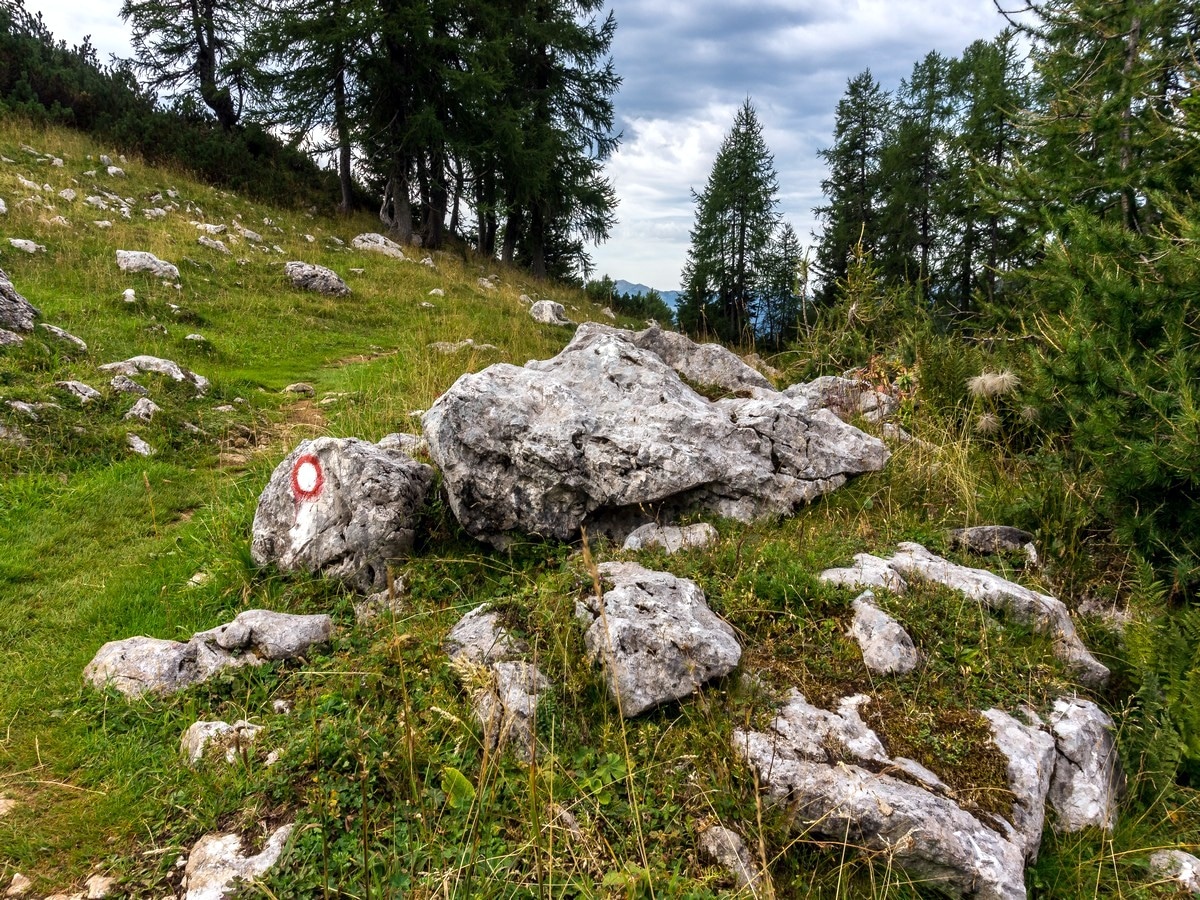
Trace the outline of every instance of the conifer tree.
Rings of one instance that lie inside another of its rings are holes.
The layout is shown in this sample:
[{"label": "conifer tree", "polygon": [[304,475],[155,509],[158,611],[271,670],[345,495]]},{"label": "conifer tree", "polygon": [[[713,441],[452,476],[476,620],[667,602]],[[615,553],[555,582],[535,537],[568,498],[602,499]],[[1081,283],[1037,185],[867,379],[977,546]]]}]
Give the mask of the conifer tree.
[{"label": "conifer tree", "polygon": [[703,192],[695,194],[696,216],[691,235],[691,245],[682,278],[681,325],[691,331],[711,330],[726,340],[752,340],[761,262],[775,228],[778,185],[773,158],[763,138],[762,127],[749,97],[737,112],[732,130],[726,135]]}]

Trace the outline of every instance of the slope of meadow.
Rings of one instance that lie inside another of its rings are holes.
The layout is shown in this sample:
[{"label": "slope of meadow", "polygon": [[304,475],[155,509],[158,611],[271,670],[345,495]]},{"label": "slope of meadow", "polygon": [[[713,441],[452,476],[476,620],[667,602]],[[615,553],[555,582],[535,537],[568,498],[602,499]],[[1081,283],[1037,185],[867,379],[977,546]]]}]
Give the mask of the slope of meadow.
[{"label": "slope of meadow", "polygon": [[[863,550],[888,556],[898,541],[916,540],[949,557],[945,528],[989,521],[1023,470],[920,417],[919,394],[904,406],[905,425],[924,441],[898,447],[886,472],[860,479],[789,520],[748,526],[718,520],[718,545],[670,558],[644,550],[638,560],[696,580],[746,648],[739,674],[689,700],[626,722],[611,709],[571,611],[590,574],[578,547],[529,542],[494,552],[465,537],[444,505],[434,503],[403,574],[410,591],[401,615],[356,626],[350,594],[337,584],[256,569],[247,549],[255,501],[274,467],[302,437],[418,433],[422,411],[466,370],[554,355],[572,332],[532,322],[520,295],[560,300],[575,320],[602,319],[581,294],[457,252],[437,253],[429,266],[349,249],[349,240],[377,223],[257,205],[129,158],[122,176],[107,176],[99,147],[77,134],[0,119],[0,170],[0,266],[47,321],[85,340],[86,352],[40,331],[0,353],[0,423],[25,435],[28,445],[0,443],[0,796],[16,803],[0,819],[0,886],[21,871],[41,894],[78,890],[93,871],[115,875],[128,896],[161,897],[179,888],[179,859],[201,835],[223,828],[259,839],[284,820],[299,823],[281,863],[249,897],[615,896],[710,897],[731,889],[730,875],[697,856],[696,830],[716,820],[740,829],[769,869],[775,897],[920,896],[888,859],[791,831],[788,813],[760,803],[752,776],[728,752],[733,728],[763,724],[788,686],[821,704],[858,691],[872,696],[868,719],[893,750],[928,765],[969,802],[985,808],[1004,792],[1003,767],[975,710],[1028,704],[1044,712],[1054,697],[1079,690],[1038,633],[985,615],[953,592],[928,586],[881,602],[908,624],[924,659],[909,679],[871,677],[846,633],[850,597],[815,577]],[[83,687],[81,671],[103,642],[138,634],[177,639],[259,608],[332,614],[338,631],[326,654],[300,664],[237,670],[171,698],[130,702]],[[538,712],[538,736],[550,750],[528,765],[482,751],[467,691],[445,657],[441,640],[458,617],[485,600],[502,610],[555,685]],[[1114,834],[1048,835],[1028,885],[1040,897],[1169,896],[1145,867],[1151,848],[1194,845],[1200,834],[1193,793],[1182,790],[1126,810]],[[151,378],[160,413],[149,425],[122,418],[135,398],[112,391],[98,365],[140,354],[167,357],[211,379],[207,395]],[[231,766],[190,769],[179,759],[179,734],[198,718],[248,719],[266,727],[256,749]],[[296,291],[282,276],[287,259],[319,263],[340,272],[354,293],[338,300]],[[1081,619],[1083,637],[1118,675],[1111,693],[1096,698],[1120,719],[1121,642],[1101,621]],[[179,286],[117,270],[116,249],[147,250],[180,266]],[[987,566],[1053,594],[1055,586],[1017,559],[992,558]],[[194,221],[228,224],[229,256],[198,244]],[[131,217],[85,205],[105,190],[131,201]],[[86,405],[54,385],[76,378],[102,394]],[[496,346],[440,353],[429,344],[469,338]],[[157,449],[148,459],[129,452],[130,431]],[[10,246],[8,238],[31,239],[47,249],[32,256]],[[229,239],[235,222],[262,235],[263,243]],[[5,401],[58,404],[25,417]],[[301,380],[315,387],[311,398],[281,390]],[[170,205],[166,218],[148,219],[143,210]],[[63,159],[59,168],[23,148]]]}]

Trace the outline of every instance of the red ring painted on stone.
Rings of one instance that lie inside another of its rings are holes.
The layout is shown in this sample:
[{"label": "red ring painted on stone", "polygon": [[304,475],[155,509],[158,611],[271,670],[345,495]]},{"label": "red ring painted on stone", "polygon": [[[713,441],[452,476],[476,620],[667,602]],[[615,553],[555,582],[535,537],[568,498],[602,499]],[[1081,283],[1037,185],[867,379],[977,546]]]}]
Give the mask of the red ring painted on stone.
[{"label": "red ring painted on stone", "polygon": [[320,462],[316,456],[311,454],[306,454],[299,457],[294,464],[291,475],[291,488],[297,501],[304,502],[315,500],[321,494],[324,484],[324,475]]}]

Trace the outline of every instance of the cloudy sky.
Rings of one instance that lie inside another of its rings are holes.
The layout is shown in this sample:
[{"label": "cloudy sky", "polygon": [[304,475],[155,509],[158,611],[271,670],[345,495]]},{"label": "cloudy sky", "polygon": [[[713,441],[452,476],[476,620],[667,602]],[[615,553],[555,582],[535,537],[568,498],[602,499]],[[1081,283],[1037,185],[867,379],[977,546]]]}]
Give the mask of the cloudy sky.
[{"label": "cloudy sky", "polygon": [[[831,143],[834,109],[850,78],[868,66],[885,88],[893,88],[930,49],[954,56],[974,40],[994,37],[1005,23],[988,0],[609,0],[618,22],[613,51],[616,67],[624,81],[616,102],[616,118],[624,141],[608,167],[620,197],[619,221],[609,241],[592,252],[598,273],[667,290],[678,288],[694,212],[692,190],[702,190],[718,148],[744,98],[752,98],[780,177],[780,212],[807,242],[815,224],[811,209],[822,201],[819,183],[825,172],[816,152]],[[53,34],[73,44],[89,33],[101,56],[131,54],[126,31],[118,15],[121,0],[26,0],[26,9],[41,11]]]}]

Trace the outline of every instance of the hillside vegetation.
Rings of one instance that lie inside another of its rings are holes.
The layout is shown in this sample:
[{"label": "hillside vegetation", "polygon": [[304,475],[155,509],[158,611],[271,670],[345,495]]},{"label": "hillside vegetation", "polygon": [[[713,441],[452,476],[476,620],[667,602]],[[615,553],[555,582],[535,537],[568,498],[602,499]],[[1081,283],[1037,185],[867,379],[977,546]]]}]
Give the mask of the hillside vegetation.
[{"label": "hillside vegetation", "polygon": [[[0,445],[0,796],[16,803],[0,817],[0,886],[22,872],[36,896],[78,891],[93,872],[116,876],[125,895],[160,898],[178,891],[182,857],[203,834],[226,829],[260,841],[282,822],[298,822],[280,863],[246,897],[714,897],[732,890],[731,875],[698,855],[697,832],[716,821],[741,831],[768,872],[774,897],[923,897],[886,856],[793,830],[790,812],[764,803],[751,772],[729,752],[733,728],[762,727],[792,686],[821,706],[858,691],[873,698],[863,714],[892,750],[933,769],[971,809],[994,809],[1007,796],[1004,769],[978,710],[1027,704],[1044,714],[1055,697],[1081,692],[1042,634],[987,614],[951,590],[925,585],[879,602],[909,626],[923,661],[909,678],[871,676],[847,633],[851,595],[816,578],[861,551],[889,555],[900,541],[917,541],[949,559],[980,565],[950,548],[945,529],[1024,517],[1035,522],[1046,566],[1034,569],[1020,556],[989,558],[986,567],[1094,612],[1077,619],[1084,641],[1115,673],[1108,689],[1092,696],[1114,716],[1131,788],[1113,833],[1046,834],[1038,864],[1026,874],[1031,895],[1056,898],[1172,896],[1146,858],[1162,846],[1195,850],[1200,838],[1196,791],[1175,777],[1187,738],[1148,683],[1187,697],[1180,672],[1152,670],[1163,589],[1116,546],[1077,528],[1086,488],[1041,469],[970,427],[967,417],[999,399],[968,395],[965,379],[982,374],[986,354],[928,333],[904,345],[911,358],[873,356],[858,332],[815,334],[813,349],[776,356],[780,385],[845,367],[844,352],[875,382],[900,385],[900,421],[916,440],[894,446],[890,463],[784,520],[747,525],[716,519],[717,545],[678,554],[520,540],[497,552],[465,536],[443,502],[428,509],[412,556],[396,567],[408,590],[399,614],[357,625],[350,590],[334,582],[255,567],[248,548],[255,503],[276,464],[304,437],[419,433],[419,415],[464,372],[555,355],[572,330],[533,322],[520,295],[561,301],[575,321],[608,321],[583,294],[454,250],[431,254],[431,266],[350,249],[352,237],[378,228],[370,217],[332,219],[249,201],[130,157],[112,177],[98,157],[118,152],[68,131],[0,118],[0,179],[0,267],[49,322],[87,341],[86,352],[39,328],[18,347],[0,349],[0,423],[28,440]],[[574,602],[594,587],[593,560],[627,557],[696,581],[746,649],[737,673],[692,697],[625,721],[609,703],[601,673],[586,660]],[[183,639],[253,608],[333,615],[334,643],[303,663],[236,669],[170,698],[128,700],[83,686],[82,669],[104,642],[136,635]],[[465,685],[442,649],[447,630],[485,600],[501,611],[554,685],[537,712],[538,740],[549,749],[530,764],[484,751]],[[138,354],[171,358],[212,381],[206,396],[161,379],[151,393],[163,410],[148,424],[123,419],[134,398],[114,392],[97,366]],[[185,766],[179,735],[200,719],[249,720],[266,728],[258,743],[231,765]],[[327,266],[344,276],[353,294],[336,300],[298,291],[283,278],[283,263],[294,258]],[[147,250],[180,266],[179,285],[117,270],[116,249]],[[229,256],[198,244],[194,221],[228,224]],[[132,201],[130,218],[84,203],[106,190]],[[85,405],[55,385],[76,378],[102,394]],[[429,345],[469,338],[482,345],[444,354]],[[126,445],[133,431],[157,451],[144,459]],[[32,420],[5,402],[47,403]],[[22,253],[7,238],[35,240],[46,252]],[[299,381],[313,385],[312,397],[282,390]],[[263,236],[260,244],[239,236],[234,222]]]}]

